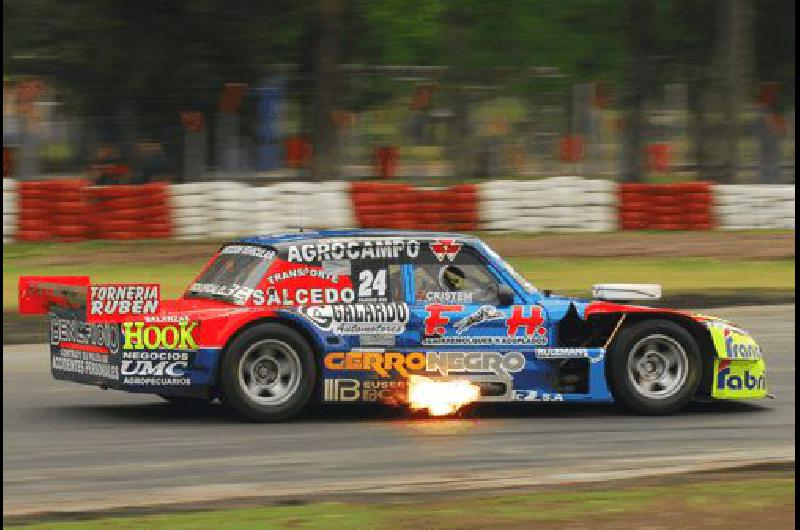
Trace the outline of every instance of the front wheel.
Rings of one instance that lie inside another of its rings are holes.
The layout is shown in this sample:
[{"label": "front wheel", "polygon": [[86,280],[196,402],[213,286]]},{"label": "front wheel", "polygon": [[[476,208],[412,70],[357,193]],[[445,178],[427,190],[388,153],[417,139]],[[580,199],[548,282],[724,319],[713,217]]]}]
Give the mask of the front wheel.
[{"label": "front wheel", "polygon": [[696,393],[703,371],[698,345],[688,330],[670,320],[648,320],[624,328],[611,347],[608,356],[608,376],[615,401],[638,413],[652,415],[670,414],[684,407]]},{"label": "front wheel", "polygon": [[283,325],[267,323],[257,325],[247,330],[234,340],[228,348],[221,365],[220,385],[227,402],[237,411],[253,420],[266,422],[283,420],[295,415],[306,405],[312,395],[316,378],[316,367],[313,352],[309,344],[299,333]]}]

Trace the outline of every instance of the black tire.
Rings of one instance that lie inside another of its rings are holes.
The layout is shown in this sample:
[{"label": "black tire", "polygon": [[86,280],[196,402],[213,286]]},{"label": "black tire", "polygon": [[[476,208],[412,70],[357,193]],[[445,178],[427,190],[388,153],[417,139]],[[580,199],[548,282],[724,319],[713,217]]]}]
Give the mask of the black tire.
[{"label": "black tire", "polygon": [[[315,387],[317,370],[313,350],[306,340],[296,331],[280,324],[264,323],[248,329],[236,338],[227,348],[220,365],[220,387],[226,403],[236,411],[250,419],[260,422],[275,422],[287,419],[297,414],[305,407],[312,395]],[[243,357],[256,351],[257,345],[279,348],[279,353],[293,357],[288,361],[300,371],[280,401],[272,403],[260,402],[256,399],[271,399],[269,395],[265,397],[255,397],[251,391],[245,390],[246,378],[241,375],[244,366]]]},{"label": "black tire", "polygon": [[[699,348],[696,341],[688,330],[672,321],[652,319],[640,322],[623,328],[613,342],[607,353],[607,377],[614,400],[627,409],[640,414],[651,415],[661,415],[673,413],[684,407],[695,395],[703,373],[703,367]],[[644,364],[633,362],[648,344],[662,344],[667,351],[675,345],[679,346],[670,354],[680,358],[682,349],[685,367],[680,373],[685,373],[685,377],[678,376],[679,369],[675,368],[676,375],[672,375],[672,370],[667,370],[663,394],[657,397],[659,384],[647,379],[643,380],[637,376],[643,374],[635,368],[644,365],[647,378],[651,376],[650,367],[657,365],[652,370],[652,376],[665,373],[662,368],[670,363],[662,364],[660,356],[657,363],[647,363],[645,359],[640,359]],[[651,392],[641,387],[652,385]]]}]

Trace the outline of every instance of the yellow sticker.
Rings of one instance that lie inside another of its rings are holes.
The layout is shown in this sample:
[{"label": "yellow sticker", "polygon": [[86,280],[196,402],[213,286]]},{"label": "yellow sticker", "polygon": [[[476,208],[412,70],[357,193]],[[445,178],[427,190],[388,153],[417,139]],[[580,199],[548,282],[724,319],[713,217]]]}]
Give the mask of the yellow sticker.
[{"label": "yellow sticker", "polygon": [[764,398],[767,393],[767,385],[766,368],[763,359],[746,360],[714,359],[714,381],[712,391],[712,397],[718,399],[743,399]]},{"label": "yellow sticker", "polygon": [[751,336],[742,330],[727,323],[719,321],[709,321],[706,324],[711,334],[717,357],[724,359],[762,359],[762,353],[759,346]]}]

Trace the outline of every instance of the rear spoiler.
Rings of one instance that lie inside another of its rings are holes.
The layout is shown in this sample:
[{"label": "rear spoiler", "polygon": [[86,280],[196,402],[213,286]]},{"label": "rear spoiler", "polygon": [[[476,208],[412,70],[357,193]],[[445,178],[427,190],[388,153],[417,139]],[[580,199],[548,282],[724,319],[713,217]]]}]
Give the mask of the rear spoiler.
[{"label": "rear spoiler", "polygon": [[19,280],[18,293],[18,305],[20,314],[33,315],[47,314],[54,307],[69,309],[85,310],[90,280],[89,276],[21,276]]}]

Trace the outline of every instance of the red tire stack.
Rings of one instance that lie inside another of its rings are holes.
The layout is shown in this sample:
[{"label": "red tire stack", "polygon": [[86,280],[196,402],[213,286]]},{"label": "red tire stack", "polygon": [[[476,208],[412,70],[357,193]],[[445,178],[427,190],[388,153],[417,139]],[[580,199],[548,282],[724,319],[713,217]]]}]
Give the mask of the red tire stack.
[{"label": "red tire stack", "polygon": [[408,185],[402,184],[367,182],[356,182],[351,185],[350,192],[356,221],[361,228],[406,228],[405,224],[413,220],[413,213],[410,195],[412,187]]},{"label": "red tire stack", "polygon": [[158,239],[170,237],[172,233],[168,200],[167,185],[162,182],[143,185],[118,185],[92,188],[91,193],[94,210],[94,228],[96,237],[103,239],[123,240],[142,239]]},{"label": "red tire stack", "polygon": [[30,242],[51,240],[53,236],[52,232],[53,222],[51,205],[55,195],[52,189],[52,181],[31,181],[20,183],[18,189],[18,202],[19,213],[16,237],[18,241]]},{"label": "red tire stack", "polygon": [[619,211],[620,225],[623,230],[708,230],[714,227],[712,212],[712,194],[709,183],[703,182],[691,182],[676,184],[648,184],[626,183],[619,186]]},{"label": "red tire stack", "polygon": [[418,189],[406,184],[361,182],[352,184],[351,193],[356,220],[359,226],[365,228],[377,228],[476,231],[478,222],[478,203],[476,186],[467,184],[439,190]]},{"label": "red tire stack", "polygon": [[55,195],[52,204],[52,216],[53,222],[52,231],[53,239],[65,242],[72,242],[83,241],[91,236],[91,210],[87,193],[88,182],[81,179],[62,179],[49,182],[51,183],[51,192]]},{"label": "red tire stack", "polygon": [[71,242],[84,240],[89,236],[87,220],[89,211],[85,193],[87,182],[80,179],[57,179],[45,181],[21,182],[19,189],[19,221],[16,236],[17,240],[26,242],[45,241],[56,241]]}]

